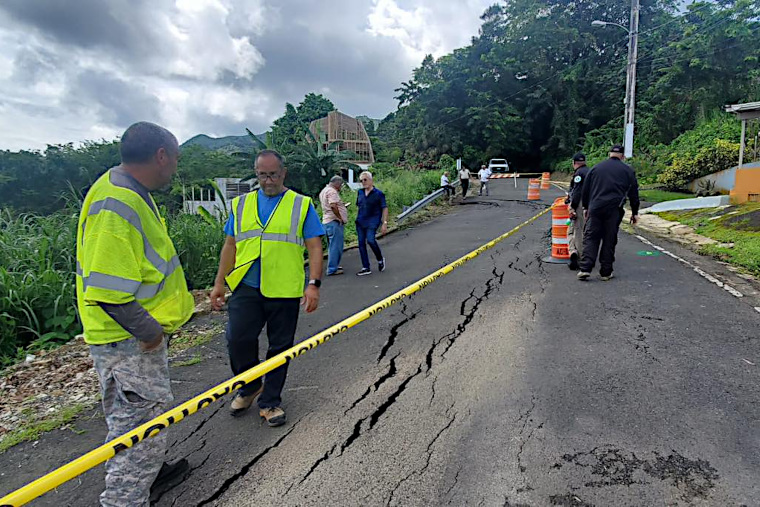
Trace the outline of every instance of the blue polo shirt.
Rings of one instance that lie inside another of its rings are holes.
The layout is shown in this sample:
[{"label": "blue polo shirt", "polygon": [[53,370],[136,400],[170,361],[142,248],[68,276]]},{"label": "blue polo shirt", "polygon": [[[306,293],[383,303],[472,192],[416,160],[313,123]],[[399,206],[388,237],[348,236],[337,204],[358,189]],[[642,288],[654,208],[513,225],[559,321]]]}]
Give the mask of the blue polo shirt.
[{"label": "blue polo shirt", "polygon": [[[273,197],[268,197],[260,188],[257,198],[257,209],[259,218],[265,225],[268,220],[280,201],[285,192]],[[311,201],[303,227],[303,235],[304,239],[308,239],[324,235],[325,232],[320,219]],[[260,259],[256,259],[248,270],[242,281],[245,284],[256,289],[260,287]],[[234,237],[235,233],[235,228],[234,215],[230,214],[224,228],[225,235]]]},{"label": "blue polo shirt", "polygon": [[372,191],[366,195],[364,189],[359,189],[357,197],[357,214],[356,223],[362,227],[373,228],[377,228],[381,224],[383,209],[387,208],[386,200],[383,192],[378,189],[373,187]]}]

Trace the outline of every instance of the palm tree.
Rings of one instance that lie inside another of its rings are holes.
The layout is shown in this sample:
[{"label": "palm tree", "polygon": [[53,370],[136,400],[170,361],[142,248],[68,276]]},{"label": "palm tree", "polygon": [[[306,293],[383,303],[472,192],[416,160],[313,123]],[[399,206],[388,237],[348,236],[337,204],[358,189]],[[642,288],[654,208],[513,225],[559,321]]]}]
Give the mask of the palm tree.
[{"label": "palm tree", "polygon": [[358,159],[359,155],[352,151],[340,151],[341,141],[333,141],[325,147],[319,140],[322,136],[318,125],[316,137],[310,130],[306,131],[306,142],[295,146],[287,158],[287,163],[289,170],[289,179],[300,188],[312,195],[316,195],[322,187],[328,181],[330,176],[340,173],[342,169],[350,169],[359,170],[360,166],[348,161]]}]

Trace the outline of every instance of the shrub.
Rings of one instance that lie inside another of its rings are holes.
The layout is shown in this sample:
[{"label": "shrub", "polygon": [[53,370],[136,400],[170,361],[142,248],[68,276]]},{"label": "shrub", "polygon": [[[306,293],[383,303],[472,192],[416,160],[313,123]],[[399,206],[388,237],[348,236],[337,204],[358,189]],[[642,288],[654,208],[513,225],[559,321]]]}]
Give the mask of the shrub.
[{"label": "shrub", "polygon": [[735,166],[738,162],[740,144],[720,139],[716,139],[711,145],[700,148],[694,157],[687,154],[676,156],[671,165],[664,170],[658,177],[658,182],[668,189],[675,190],[683,188],[690,182],[697,178]]},{"label": "shrub", "polygon": [[218,265],[220,251],[225,238],[222,223],[211,223],[199,215],[187,214],[180,214],[170,218],[167,222],[170,235],[180,258],[189,289],[202,289],[213,285]]}]

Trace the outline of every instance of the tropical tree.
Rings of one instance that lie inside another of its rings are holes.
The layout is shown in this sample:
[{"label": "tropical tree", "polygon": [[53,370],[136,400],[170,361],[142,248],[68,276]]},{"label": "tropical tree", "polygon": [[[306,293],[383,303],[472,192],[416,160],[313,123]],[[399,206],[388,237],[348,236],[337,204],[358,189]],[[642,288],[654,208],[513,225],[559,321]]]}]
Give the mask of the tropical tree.
[{"label": "tropical tree", "polygon": [[316,135],[309,130],[305,131],[307,141],[296,146],[287,158],[288,174],[289,185],[308,195],[316,195],[333,175],[340,174],[342,169],[349,169],[360,170],[359,166],[348,161],[358,159],[358,154],[352,151],[340,150],[341,141],[334,141],[325,146],[317,140],[321,138],[319,126]]}]

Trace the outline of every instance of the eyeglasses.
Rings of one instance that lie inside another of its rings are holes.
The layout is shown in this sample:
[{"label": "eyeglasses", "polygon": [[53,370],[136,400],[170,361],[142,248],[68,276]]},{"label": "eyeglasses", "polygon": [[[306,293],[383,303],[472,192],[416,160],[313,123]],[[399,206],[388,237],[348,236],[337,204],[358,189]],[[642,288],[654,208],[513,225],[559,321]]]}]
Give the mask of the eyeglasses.
[{"label": "eyeglasses", "polygon": [[275,181],[281,177],[281,173],[257,173],[257,178],[261,181],[268,179],[272,181]]},{"label": "eyeglasses", "polygon": [[361,182],[371,181],[367,178],[364,178],[360,179],[360,183]]}]

